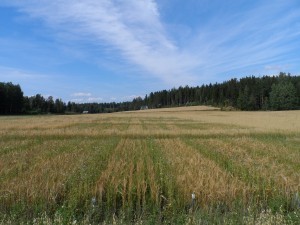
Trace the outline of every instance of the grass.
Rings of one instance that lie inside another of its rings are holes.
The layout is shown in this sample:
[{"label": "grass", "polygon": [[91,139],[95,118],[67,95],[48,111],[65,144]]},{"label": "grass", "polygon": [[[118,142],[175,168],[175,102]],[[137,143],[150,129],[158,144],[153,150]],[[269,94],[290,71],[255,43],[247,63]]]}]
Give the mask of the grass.
[{"label": "grass", "polygon": [[[0,224],[67,224],[71,223],[90,224],[258,224],[300,224],[299,202],[295,197],[300,190],[300,138],[300,111],[278,112],[237,112],[209,111],[209,107],[184,107],[177,108],[95,115],[5,117],[0,117]],[[192,192],[196,197],[194,201],[191,197]]]}]

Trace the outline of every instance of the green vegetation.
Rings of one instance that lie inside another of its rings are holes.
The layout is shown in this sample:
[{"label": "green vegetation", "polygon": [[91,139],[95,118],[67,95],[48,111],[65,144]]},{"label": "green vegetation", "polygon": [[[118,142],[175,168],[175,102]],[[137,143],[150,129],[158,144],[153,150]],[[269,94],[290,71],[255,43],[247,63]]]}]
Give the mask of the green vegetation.
[{"label": "green vegetation", "polygon": [[291,82],[286,81],[282,80],[284,81],[281,81],[277,84],[273,84],[272,86],[272,90],[270,94],[270,105],[271,109],[277,110],[281,110],[296,109],[298,104],[299,99],[297,96],[297,91],[295,87]]},{"label": "green vegetation", "polygon": [[210,105],[221,107],[225,110],[237,108],[243,110],[283,110],[300,109],[300,76],[291,76],[290,74],[280,73],[279,76],[247,77],[239,79],[233,79],[220,83],[191,87],[188,86],[153,92],[143,98],[137,97],[131,101],[118,103],[113,102],[109,103],[77,103],[71,102],[65,103],[60,99],[54,100],[51,95],[46,99],[40,94],[29,97],[24,97],[19,85],[14,85],[11,83],[0,83],[0,114],[66,114],[82,113],[84,111],[91,113],[106,113],[153,108],[159,108],[183,106]]}]

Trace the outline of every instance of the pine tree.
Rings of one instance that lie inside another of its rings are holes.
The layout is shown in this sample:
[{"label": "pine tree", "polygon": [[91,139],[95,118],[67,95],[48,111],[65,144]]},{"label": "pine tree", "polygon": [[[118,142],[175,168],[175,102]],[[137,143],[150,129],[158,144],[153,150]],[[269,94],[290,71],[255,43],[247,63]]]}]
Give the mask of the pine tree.
[{"label": "pine tree", "polygon": [[272,90],[270,94],[270,105],[273,110],[282,110],[295,109],[297,108],[298,100],[297,93],[296,89],[291,82],[281,81],[277,84],[273,84],[272,86]]}]

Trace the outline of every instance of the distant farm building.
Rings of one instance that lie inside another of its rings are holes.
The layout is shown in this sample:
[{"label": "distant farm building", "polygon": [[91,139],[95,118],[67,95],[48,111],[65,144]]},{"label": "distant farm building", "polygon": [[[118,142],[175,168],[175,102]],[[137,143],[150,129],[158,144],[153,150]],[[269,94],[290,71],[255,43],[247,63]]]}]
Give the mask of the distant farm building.
[{"label": "distant farm building", "polygon": [[88,111],[83,111],[83,114],[88,114],[90,112]]}]

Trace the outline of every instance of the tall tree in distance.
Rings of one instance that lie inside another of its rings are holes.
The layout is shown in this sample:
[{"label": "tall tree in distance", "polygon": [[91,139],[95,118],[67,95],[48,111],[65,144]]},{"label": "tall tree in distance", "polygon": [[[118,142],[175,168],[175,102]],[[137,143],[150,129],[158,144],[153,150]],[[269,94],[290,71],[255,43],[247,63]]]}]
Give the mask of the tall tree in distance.
[{"label": "tall tree in distance", "polygon": [[24,97],[20,85],[15,85],[10,82],[8,83],[0,83],[0,114],[18,114],[22,113],[23,107],[23,103]]},{"label": "tall tree in distance", "polygon": [[299,99],[298,98],[296,89],[291,82],[281,81],[277,84],[273,84],[272,86],[272,90],[270,94],[270,103],[271,109],[276,110],[282,110],[295,109],[297,108]]}]

